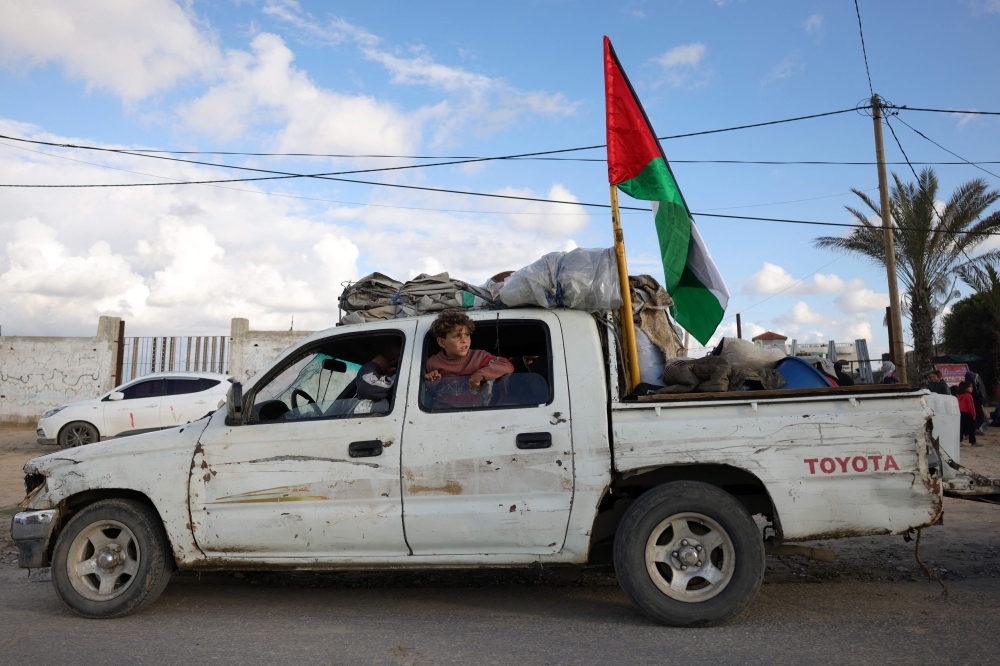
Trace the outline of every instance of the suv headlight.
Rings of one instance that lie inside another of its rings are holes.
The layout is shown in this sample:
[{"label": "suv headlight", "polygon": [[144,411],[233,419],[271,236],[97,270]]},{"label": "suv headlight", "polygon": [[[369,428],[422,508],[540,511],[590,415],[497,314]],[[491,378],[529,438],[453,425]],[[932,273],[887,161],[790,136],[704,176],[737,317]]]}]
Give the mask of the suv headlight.
[{"label": "suv headlight", "polygon": [[66,408],[69,405],[63,405],[49,410],[44,413],[42,417],[43,419],[48,418],[56,414]]}]

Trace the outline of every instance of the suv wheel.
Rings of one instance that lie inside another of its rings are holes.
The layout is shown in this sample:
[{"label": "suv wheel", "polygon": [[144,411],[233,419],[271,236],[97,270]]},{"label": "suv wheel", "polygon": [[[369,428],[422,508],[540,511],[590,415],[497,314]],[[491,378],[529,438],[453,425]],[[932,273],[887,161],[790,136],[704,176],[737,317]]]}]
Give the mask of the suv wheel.
[{"label": "suv wheel", "polygon": [[64,426],[60,432],[58,438],[59,445],[63,448],[69,448],[81,446],[101,441],[97,430],[93,425],[80,421],[76,421]]}]

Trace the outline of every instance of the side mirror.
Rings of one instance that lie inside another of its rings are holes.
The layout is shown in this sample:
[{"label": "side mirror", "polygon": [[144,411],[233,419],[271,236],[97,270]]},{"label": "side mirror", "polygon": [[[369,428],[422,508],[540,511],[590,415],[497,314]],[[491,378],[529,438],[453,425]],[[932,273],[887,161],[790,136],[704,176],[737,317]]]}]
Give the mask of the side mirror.
[{"label": "side mirror", "polygon": [[231,385],[227,394],[226,404],[227,410],[226,425],[234,426],[243,424],[243,401],[242,386],[240,382],[233,382]]},{"label": "side mirror", "polygon": [[115,391],[110,393],[108,397],[109,401],[120,401],[124,399],[124,393],[119,391]]},{"label": "side mirror", "polygon": [[323,369],[331,372],[342,373],[346,373],[347,369],[346,363],[342,361],[334,359],[325,359],[323,363]]}]

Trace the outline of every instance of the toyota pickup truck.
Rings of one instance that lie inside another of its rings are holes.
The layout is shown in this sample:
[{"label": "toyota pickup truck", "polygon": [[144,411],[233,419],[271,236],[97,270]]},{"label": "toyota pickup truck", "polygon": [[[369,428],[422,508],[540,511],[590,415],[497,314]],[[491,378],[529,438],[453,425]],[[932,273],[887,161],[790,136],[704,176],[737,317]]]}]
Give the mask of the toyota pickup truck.
[{"label": "toyota pickup truck", "polygon": [[[904,532],[941,522],[943,483],[957,474],[941,460],[958,461],[958,413],[955,398],[891,386],[674,395],[628,399],[623,388],[621,356],[611,321],[578,311],[526,308],[468,312],[476,324],[471,346],[512,360],[516,372],[473,391],[465,378],[424,380],[424,362],[437,348],[426,316],[340,326],[314,334],[286,350],[244,385],[232,385],[225,410],[173,429],[65,450],[31,460],[24,468],[27,495],[11,525],[22,567],[51,567],[55,591],[72,610],[87,617],[115,617],[134,612],[155,600],[175,570],[310,570],[548,567],[612,564],[625,595],[650,619],[673,626],[709,625],[731,619],[754,599],[764,576],[765,548],[788,542]],[[362,366],[388,349],[400,349],[396,382],[383,400],[358,399],[356,377]]]}]

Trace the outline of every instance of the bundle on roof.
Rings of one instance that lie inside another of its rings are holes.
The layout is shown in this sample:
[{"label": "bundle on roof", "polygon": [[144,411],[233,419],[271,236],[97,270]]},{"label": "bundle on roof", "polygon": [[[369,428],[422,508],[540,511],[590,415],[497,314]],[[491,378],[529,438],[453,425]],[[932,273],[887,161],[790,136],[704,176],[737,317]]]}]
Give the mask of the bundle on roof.
[{"label": "bundle on roof", "polygon": [[499,299],[506,306],[538,306],[546,308],[562,307],[593,312],[603,312],[615,310],[622,306],[622,299],[615,255],[612,249],[594,249],[578,248],[568,252],[555,252],[547,254],[535,262],[515,272],[505,279],[498,293]]},{"label": "bundle on roof", "polygon": [[341,324],[350,324],[412,316],[450,309],[482,308],[493,306],[493,300],[485,289],[459,280],[451,279],[447,272],[435,275],[421,274],[409,281],[401,283],[383,274],[375,272],[346,287],[340,297],[339,303],[342,311]]}]

